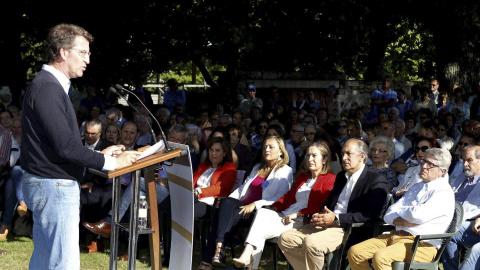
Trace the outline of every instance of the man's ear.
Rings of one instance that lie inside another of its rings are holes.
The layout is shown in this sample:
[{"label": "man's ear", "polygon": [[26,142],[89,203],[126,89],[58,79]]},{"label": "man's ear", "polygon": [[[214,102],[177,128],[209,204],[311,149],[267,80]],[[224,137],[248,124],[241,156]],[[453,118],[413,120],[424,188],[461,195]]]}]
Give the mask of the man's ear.
[{"label": "man's ear", "polygon": [[[58,56],[61,57],[62,60],[66,60],[67,57],[70,52],[69,50],[63,47],[61,48],[60,48]],[[58,57],[57,58],[58,60]]]}]

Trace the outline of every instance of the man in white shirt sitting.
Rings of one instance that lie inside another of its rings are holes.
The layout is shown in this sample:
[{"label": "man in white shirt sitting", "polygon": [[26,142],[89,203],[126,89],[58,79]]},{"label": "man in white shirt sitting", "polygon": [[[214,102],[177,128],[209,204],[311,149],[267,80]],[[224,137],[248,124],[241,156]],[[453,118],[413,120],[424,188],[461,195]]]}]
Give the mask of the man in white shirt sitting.
[{"label": "man in white shirt sitting", "polygon": [[[369,239],[354,246],[348,251],[348,259],[352,270],[363,269],[370,269],[369,260],[372,259],[372,265],[374,269],[392,269],[392,263],[398,261],[409,261],[412,256],[412,245],[416,235],[445,233],[453,217],[455,205],[454,193],[449,184],[447,171],[451,161],[451,154],[445,149],[433,148],[427,150],[425,158],[421,162],[420,176],[423,181],[412,186],[402,198],[388,209],[384,218],[385,222],[396,226],[394,231],[389,234],[383,234],[376,238]],[[419,243],[415,256],[415,262],[432,262],[443,240],[426,240]]]}]

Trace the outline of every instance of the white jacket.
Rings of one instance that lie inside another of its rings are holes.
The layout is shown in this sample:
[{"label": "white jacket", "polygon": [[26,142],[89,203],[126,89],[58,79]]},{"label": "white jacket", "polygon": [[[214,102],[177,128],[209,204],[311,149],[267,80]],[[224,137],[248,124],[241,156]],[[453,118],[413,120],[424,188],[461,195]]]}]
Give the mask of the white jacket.
[{"label": "white jacket", "polygon": [[[292,169],[287,165],[285,165],[277,169],[277,167],[273,168],[267,179],[264,181],[268,182],[268,186],[262,190],[262,199],[254,202],[257,210],[265,206],[272,205],[276,201],[281,198],[284,194],[290,190],[293,180],[293,174]],[[232,192],[228,197],[234,198],[240,200],[247,198],[250,193],[249,186],[257,176],[259,171],[260,163],[255,166],[250,174],[245,181],[244,184]]]}]

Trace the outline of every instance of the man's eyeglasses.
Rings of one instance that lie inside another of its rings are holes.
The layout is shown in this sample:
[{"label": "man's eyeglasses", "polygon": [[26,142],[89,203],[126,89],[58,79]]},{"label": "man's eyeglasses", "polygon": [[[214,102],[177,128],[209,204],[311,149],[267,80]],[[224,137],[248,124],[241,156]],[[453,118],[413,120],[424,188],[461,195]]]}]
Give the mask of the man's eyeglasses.
[{"label": "man's eyeglasses", "polygon": [[417,153],[421,151],[423,152],[427,152],[425,151],[428,150],[429,148],[430,147],[426,146],[419,147],[418,146],[414,148],[415,152]]},{"label": "man's eyeglasses", "polygon": [[345,129],[347,128],[347,125],[340,125],[338,126],[339,130],[340,128]]},{"label": "man's eyeglasses", "polygon": [[95,136],[101,131],[96,132],[98,133],[93,133],[85,132],[85,136]]},{"label": "man's eyeglasses", "polygon": [[433,163],[424,159],[423,158],[420,162],[422,167],[423,166],[424,166],[425,164],[427,169],[431,169],[436,167],[440,168],[440,166]]},{"label": "man's eyeglasses", "polygon": [[88,52],[85,50],[80,50],[73,48],[71,49],[75,51],[76,51],[79,56],[83,59],[87,58],[86,57],[87,55],[90,59],[91,53],[92,52]]}]

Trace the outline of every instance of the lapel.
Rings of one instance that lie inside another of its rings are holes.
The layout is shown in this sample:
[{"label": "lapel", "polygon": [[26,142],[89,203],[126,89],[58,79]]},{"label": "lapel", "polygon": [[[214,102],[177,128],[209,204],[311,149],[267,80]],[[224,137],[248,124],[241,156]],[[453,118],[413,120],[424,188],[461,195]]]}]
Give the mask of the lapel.
[{"label": "lapel", "polygon": [[357,198],[357,195],[361,195],[360,193],[363,187],[364,183],[366,179],[366,175],[368,170],[369,170],[368,166],[365,164],[364,168],[352,191],[352,193],[349,200],[349,203],[356,198]]},{"label": "lapel", "polygon": [[329,200],[331,203],[330,207],[332,207],[334,208],[338,201],[339,197],[341,193],[345,187],[347,182],[347,179],[345,174],[346,172],[345,171],[341,171],[337,176],[334,185],[334,189],[330,194],[331,199]]}]

